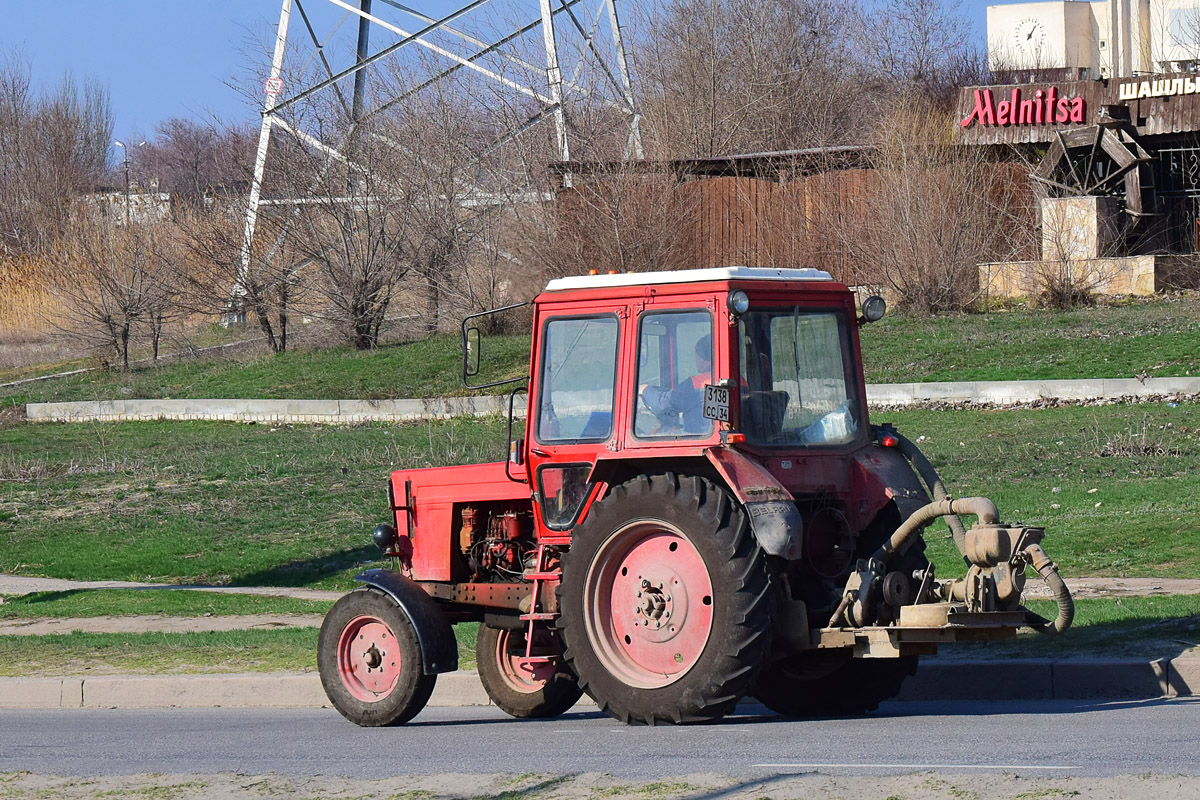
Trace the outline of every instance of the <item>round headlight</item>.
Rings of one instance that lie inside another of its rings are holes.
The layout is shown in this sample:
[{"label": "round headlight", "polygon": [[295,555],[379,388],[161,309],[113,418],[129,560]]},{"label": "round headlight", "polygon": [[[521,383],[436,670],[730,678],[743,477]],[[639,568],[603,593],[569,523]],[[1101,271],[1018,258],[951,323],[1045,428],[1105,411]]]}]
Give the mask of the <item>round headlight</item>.
[{"label": "round headlight", "polygon": [[379,549],[386,551],[392,547],[398,540],[398,535],[396,529],[391,525],[385,523],[377,526],[374,530],[372,537],[374,542]]},{"label": "round headlight", "polygon": [[744,314],[749,309],[750,303],[748,295],[743,290],[735,290],[730,292],[727,298],[727,307],[730,312],[737,316]]},{"label": "round headlight", "polygon": [[886,303],[884,299],[877,295],[869,296],[863,303],[862,308],[863,319],[867,322],[876,322],[884,317],[886,310]]}]

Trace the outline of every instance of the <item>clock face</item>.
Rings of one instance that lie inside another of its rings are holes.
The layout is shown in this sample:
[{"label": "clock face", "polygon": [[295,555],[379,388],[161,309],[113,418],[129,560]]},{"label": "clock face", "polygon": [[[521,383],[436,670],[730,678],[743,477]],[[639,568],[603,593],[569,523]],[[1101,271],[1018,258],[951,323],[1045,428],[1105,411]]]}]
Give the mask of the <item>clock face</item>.
[{"label": "clock face", "polygon": [[1039,50],[1045,42],[1045,27],[1040,20],[1033,18],[1026,18],[1017,24],[1014,34],[1016,47],[1018,51],[1030,54]]}]

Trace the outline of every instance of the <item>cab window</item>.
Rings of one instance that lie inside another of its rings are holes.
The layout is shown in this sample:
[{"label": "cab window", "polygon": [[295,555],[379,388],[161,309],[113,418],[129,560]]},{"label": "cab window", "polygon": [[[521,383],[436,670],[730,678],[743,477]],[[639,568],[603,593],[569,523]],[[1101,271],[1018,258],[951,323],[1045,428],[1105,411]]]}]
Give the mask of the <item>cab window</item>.
[{"label": "cab window", "polygon": [[537,439],[542,442],[600,441],[609,438],[612,434],[619,325],[615,316],[577,318],[553,318],[546,323],[543,335],[537,430]]},{"label": "cab window", "polygon": [[639,333],[637,386],[637,401],[634,416],[634,434],[639,438],[686,438],[712,435],[713,422],[703,416],[704,386],[713,382],[712,375],[713,352],[711,315],[706,311],[646,313],[641,318]]}]

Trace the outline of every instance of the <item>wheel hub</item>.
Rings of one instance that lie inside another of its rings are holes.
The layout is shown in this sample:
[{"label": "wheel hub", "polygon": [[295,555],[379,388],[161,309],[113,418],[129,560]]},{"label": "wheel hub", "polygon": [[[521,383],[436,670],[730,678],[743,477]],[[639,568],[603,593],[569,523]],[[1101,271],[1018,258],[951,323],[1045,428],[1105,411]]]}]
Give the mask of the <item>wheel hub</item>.
[{"label": "wheel hub", "polygon": [[398,683],[402,668],[399,650],[394,634],[386,622],[374,617],[364,616],[352,620],[343,630],[338,643],[338,664],[339,674],[347,690],[357,699],[367,702],[373,702],[384,699]]},{"label": "wheel hub", "polygon": [[702,558],[684,534],[659,522],[636,522],[617,532],[598,553],[589,574],[589,626],[598,645],[597,651],[610,670],[631,685],[646,687],[664,686],[678,679],[697,662],[708,641],[713,621],[711,580]]}]

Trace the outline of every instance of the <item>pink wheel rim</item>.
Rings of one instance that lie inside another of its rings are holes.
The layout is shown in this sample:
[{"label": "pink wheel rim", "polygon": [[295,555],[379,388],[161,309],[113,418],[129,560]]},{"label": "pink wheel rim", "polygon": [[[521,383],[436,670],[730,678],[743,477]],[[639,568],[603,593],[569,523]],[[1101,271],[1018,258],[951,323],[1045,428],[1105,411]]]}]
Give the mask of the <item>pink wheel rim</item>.
[{"label": "pink wheel rim", "polygon": [[[526,657],[524,639],[508,630],[500,630],[498,635],[495,656],[500,675],[506,684],[514,691],[525,694],[533,694],[541,691],[556,671],[555,662],[532,661]],[[551,636],[547,631],[538,631],[535,635],[535,653],[541,652],[550,642],[541,641]]]},{"label": "pink wheel rim", "polygon": [[615,532],[599,549],[585,580],[585,625],[597,655],[607,670],[630,686],[655,689],[673,683],[687,673],[700,658],[710,638],[713,622],[713,591],[708,569],[692,542],[679,530],[660,521],[635,521]]},{"label": "pink wheel rim", "polygon": [[399,645],[391,628],[384,621],[372,616],[360,616],[350,621],[343,629],[337,645],[338,671],[343,684],[353,697],[363,702],[375,702],[385,699],[395,687],[401,674],[402,663]]}]

